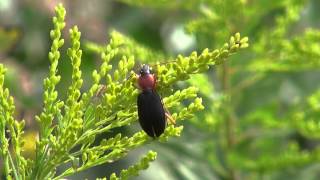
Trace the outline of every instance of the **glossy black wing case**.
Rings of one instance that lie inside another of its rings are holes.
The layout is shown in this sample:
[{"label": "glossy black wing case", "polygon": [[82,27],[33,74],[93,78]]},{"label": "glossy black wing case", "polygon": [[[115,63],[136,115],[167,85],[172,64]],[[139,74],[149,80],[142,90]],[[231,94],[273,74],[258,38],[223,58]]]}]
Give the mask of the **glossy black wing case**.
[{"label": "glossy black wing case", "polygon": [[160,97],[155,90],[143,90],[138,96],[137,102],[138,108],[138,110],[139,122],[142,128],[149,136],[154,137],[159,137],[164,131],[166,126],[166,122],[165,111]]}]

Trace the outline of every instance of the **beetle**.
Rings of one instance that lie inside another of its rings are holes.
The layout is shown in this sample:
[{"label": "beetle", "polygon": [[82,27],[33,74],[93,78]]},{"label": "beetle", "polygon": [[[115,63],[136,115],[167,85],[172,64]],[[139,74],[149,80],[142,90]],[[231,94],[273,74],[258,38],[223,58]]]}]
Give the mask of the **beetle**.
[{"label": "beetle", "polygon": [[168,114],[165,109],[160,96],[159,95],[156,90],[156,78],[149,65],[142,65],[138,75],[138,84],[141,90],[138,96],[137,101],[138,113],[139,121],[140,125],[145,132],[151,137],[155,138],[160,136],[164,131],[166,127],[167,122],[167,118],[170,118]]}]

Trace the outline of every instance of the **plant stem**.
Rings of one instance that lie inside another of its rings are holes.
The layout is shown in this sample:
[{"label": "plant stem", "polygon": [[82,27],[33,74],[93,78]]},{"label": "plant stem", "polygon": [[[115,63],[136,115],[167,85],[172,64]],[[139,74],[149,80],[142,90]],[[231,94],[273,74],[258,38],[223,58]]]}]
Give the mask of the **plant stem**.
[{"label": "plant stem", "polygon": [[[235,140],[235,128],[236,124],[234,109],[232,106],[232,103],[230,103],[231,99],[231,97],[228,98],[230,98],[227,103],[225,107],[227,107],[225,115],[225,127],[226,129],[225,134],[226,132],[225,136],[227,144],[226,149],[226,154],[230,152],[232,149],[236,141]],[[223,91],[225,94],[230,95],[230,75],[228,62],[226,62],[223,64],[222,75],[222,87]],[[229,172],[229,176],[231,180],[236,180],[240,179],[236,170],[231,168],[232,167],[227,167]]]},{"label": "plant stem", "polygon": [[11,164],[14,177],[15,180],[20,180],[19,175],[18,177],[17,171],[15,167],[14,163],[11,156],[9,152],[8,151],[8,156]]},{"label": "plant stem", "polygon": [[[230,107],[231,103],[228,103],[228,108],[226,112],[226,135],[227,145],[228,149],[232,148],[233,145],[235,141],[234,140],[233,129],[234,131],[234,120],[231,116],[231,110],[234,109]],[[225,94],[229,94],[230,87],[230,83],[229,81],[230,77],[229,72],[229,68],[227,63],[226,61],[223,65],[222,78],[222,88]]]}]

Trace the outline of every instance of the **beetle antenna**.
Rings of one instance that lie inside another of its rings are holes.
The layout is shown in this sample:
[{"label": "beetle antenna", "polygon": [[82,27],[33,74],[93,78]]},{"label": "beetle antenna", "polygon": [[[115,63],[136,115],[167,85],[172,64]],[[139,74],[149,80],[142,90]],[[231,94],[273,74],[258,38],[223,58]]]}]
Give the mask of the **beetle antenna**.
[{"label": "beetle antenna", "polygon": [[165,65],[173,63],[178,61],[176,60],[172,60],[170,61],[162,62],[158,62],[154,64],[149,65],[149,66],[154,67],[158,65]]}]

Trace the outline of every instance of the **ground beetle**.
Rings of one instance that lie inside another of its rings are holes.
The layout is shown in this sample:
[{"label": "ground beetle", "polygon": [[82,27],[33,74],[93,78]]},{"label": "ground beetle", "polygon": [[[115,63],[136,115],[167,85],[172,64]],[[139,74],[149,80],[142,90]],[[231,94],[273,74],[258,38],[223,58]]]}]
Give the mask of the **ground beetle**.
[{"label": "ground beetle", "polygon": [[149,136],[154,138],[160,136],[164,131],[167,123],[166,119],[168,115],[163,105],[161,98],[157,92],[155,88],[156,84],[156,78],[149,66],[144,64],[141,68],[139,74],[138,80],[138,84],[141,90],[140,94],[138,96],[137,102],[138,110],[139,122],[142,128]]}]

